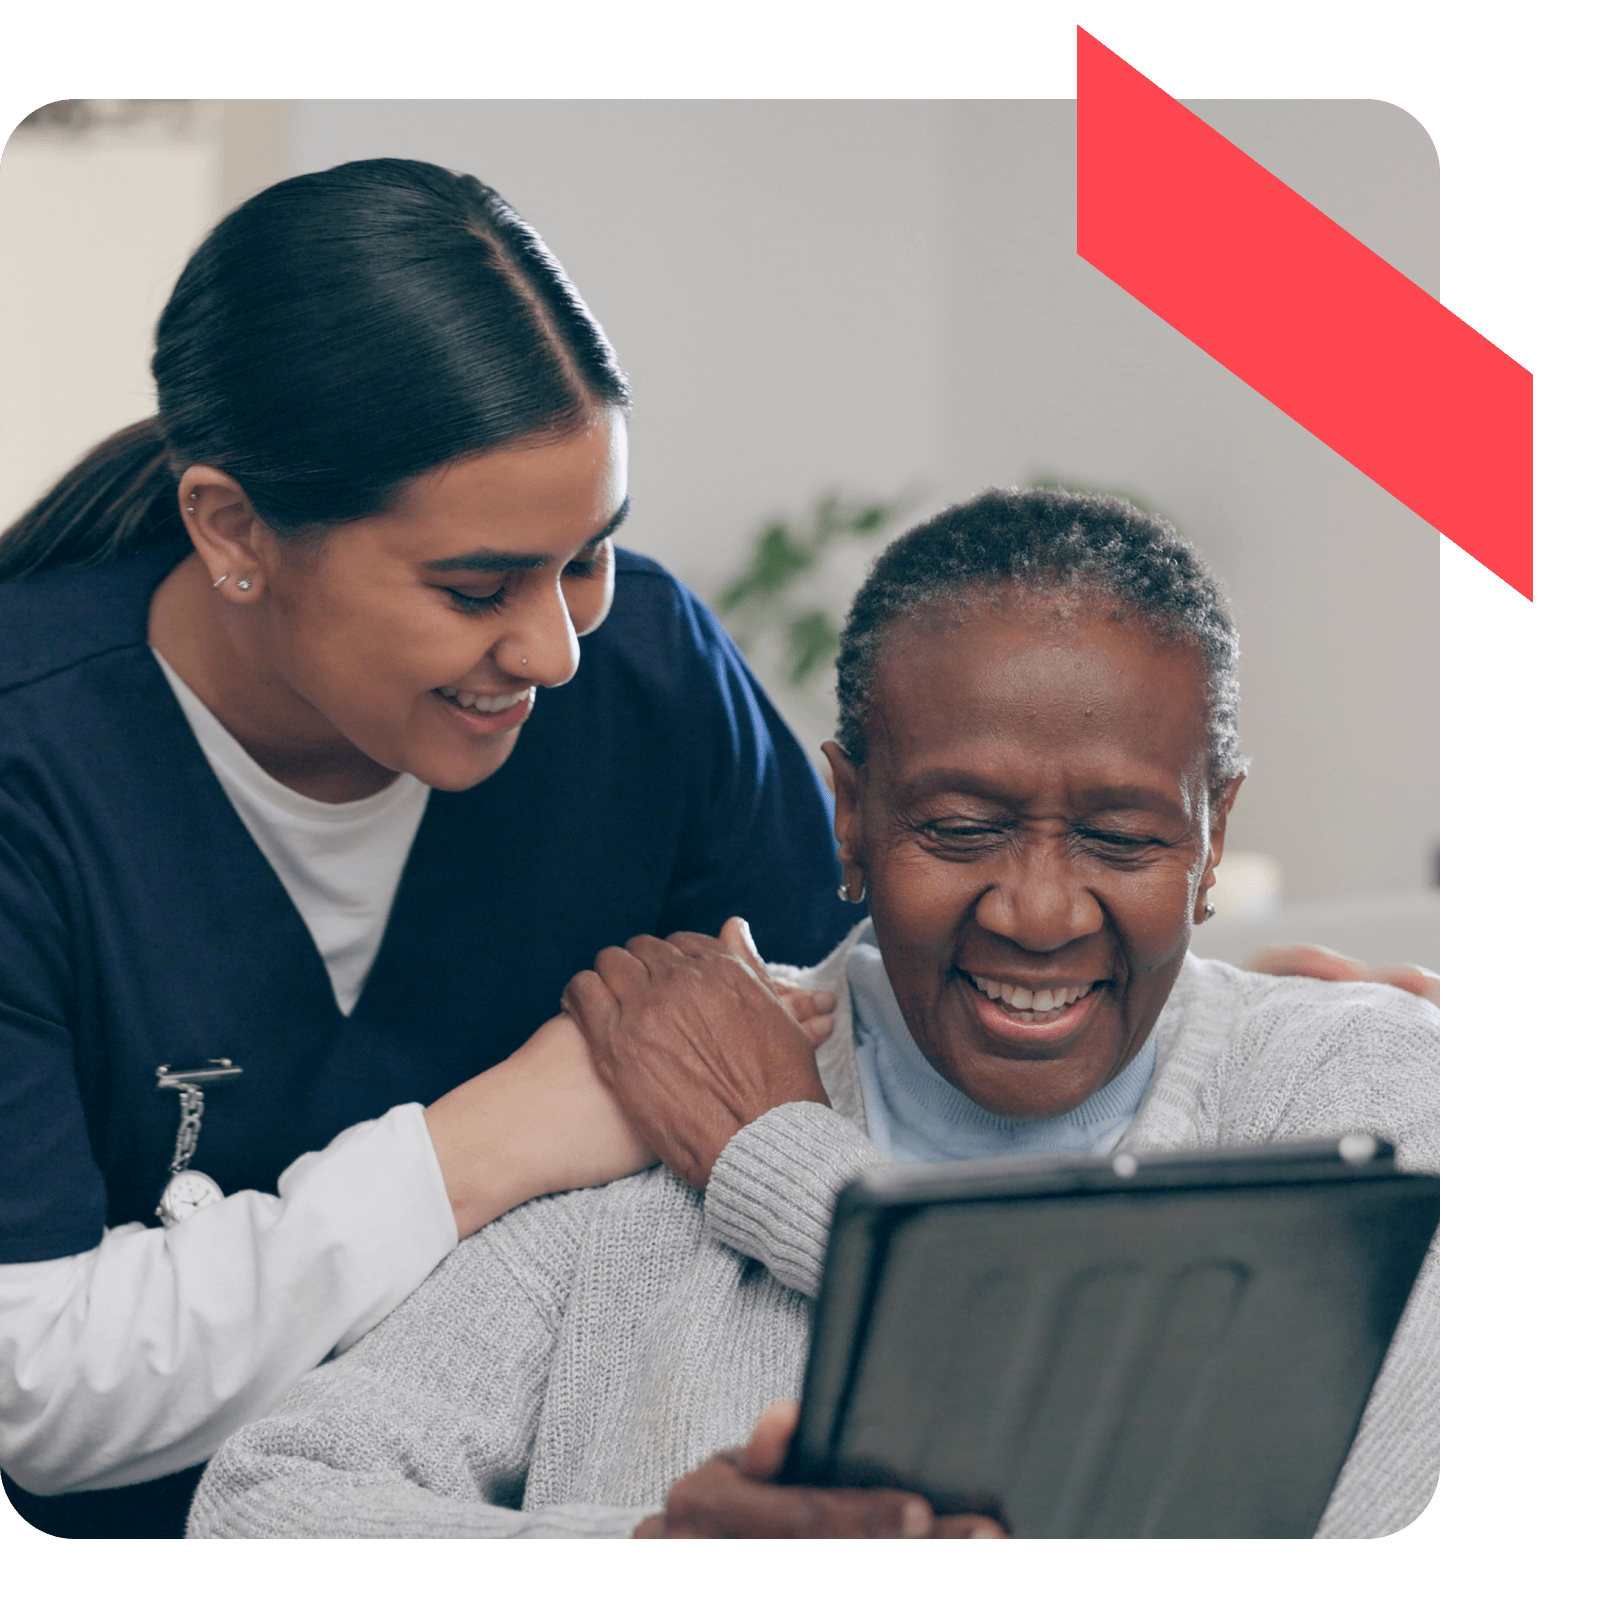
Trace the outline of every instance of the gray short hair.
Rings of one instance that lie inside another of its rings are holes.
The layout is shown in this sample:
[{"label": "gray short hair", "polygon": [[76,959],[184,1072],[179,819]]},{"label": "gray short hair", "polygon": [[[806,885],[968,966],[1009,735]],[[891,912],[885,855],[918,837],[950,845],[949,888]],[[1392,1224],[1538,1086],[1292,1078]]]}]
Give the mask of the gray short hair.
[{"label": "gray short hair", "polygon": [[1007,586],[1074,599],[1076,606],[1102,599],[1123,608],[1168,641],[1190,643],[1201,652],[1205,670],[1210,784],[1219,789],[1247,768],[1238,740],[1238,638],[1219,584],[1201,557],[1162,516],[1146,514],[1120,497],[1039,489],[992,489],[939,514],[901,536],[882,552],[851,604],[837,658],[838,741],[857,769],[866,763],[865,727],[885,641],[892,625],[929,607],[974,598]]}]

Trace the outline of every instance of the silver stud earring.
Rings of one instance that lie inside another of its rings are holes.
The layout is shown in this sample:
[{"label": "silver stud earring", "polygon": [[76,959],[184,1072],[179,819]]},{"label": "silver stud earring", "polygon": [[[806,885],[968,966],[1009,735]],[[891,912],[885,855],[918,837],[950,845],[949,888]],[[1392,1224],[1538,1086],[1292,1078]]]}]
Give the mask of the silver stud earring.
[{"label": "silver stud earring", "polygon": [[228,573],[224,573],[213,581],[212,588],[217,591],[228,577]]},{"label": "silver stud earring", "polygon": [[238,591],[247,591],[252,589],[252,580],[244,576],[236,581]]},{"label": "silver stud earring", "polygon": [[1200,921],[1207,922],[1213,918],[1216,914],[1216,908],[1211,904],[1206,901],[1204,908],[1204,914]]}]

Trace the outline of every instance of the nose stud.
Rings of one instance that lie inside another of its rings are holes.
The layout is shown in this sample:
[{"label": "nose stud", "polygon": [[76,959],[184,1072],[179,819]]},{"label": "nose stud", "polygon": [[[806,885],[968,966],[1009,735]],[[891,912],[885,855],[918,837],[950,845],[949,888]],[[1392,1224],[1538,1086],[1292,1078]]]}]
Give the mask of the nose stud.
[{"label": "nose stud", "polygon": [[529,660],[525,657],[520,660],[520,665],[526,666]]}]

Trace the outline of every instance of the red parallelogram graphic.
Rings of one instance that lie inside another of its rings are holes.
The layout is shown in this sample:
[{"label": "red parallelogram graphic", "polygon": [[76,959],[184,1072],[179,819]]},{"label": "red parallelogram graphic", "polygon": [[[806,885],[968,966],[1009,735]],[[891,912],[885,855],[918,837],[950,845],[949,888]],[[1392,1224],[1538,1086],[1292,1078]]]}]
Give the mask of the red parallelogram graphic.
[{"label": "red parallelogram graphic", "polygon": [[1083,30],[1078,30],[1078,252],[1082,257],[1526,597],[1532,592],[1532,375],[1420,288]]}]

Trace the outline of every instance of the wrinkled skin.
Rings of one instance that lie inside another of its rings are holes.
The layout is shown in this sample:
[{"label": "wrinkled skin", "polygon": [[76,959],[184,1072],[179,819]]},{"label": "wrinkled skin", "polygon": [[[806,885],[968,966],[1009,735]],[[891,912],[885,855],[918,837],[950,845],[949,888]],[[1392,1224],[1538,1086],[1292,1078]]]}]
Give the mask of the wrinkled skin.
[{"label": "wrinkled skin", "polygon": [[[1071,1111],[1123,1069],[1146,1041],[1173,985],[1214,876],[1237,783],[1210,785],[1201,662],[1196,651],[1100,611],[1057,613],[1042,598],[1011,594],[974,605],[945,625],[937,613],[898,626],[886,648],[868,726],[868,761],[859,773],[830,745],[838,803],[837,823],[845,868],[868,888],[874,930],[909,1030],[931,1065],[985,1110],[1007,1117],[1048,1117]],[[975,978],[1030,991],[1073,995],[1067,1005],[1026,1020],[976,986]]]},{"label": "wrinkled skin", "polygon": [[[667,941],[644,935],[598,954],[594,971],[574,976],[562,1003],[585,1033],[599,1073],[616,1096],[635,1096],[634,1115],[641,1140],[680,1178],[698,1189],[706,1186],[715,1160],[736,1132],[775,1106],[794,1101],[828,1103],[814,1058],[814,1029],[800,1022],[795,1012],[808,1011],[805,992],[792,992],[792,1003],[765,977],[762,964],[750,964],[721,941],[681,932]],[[707,1077],[704,1086],[692,1087],[686,1079],[697,1068]]]},{"label": "wrinkled skin", "polygon": [[968,1515],[936,1517],[925,1498],[895,1490],[784,1487],[770,1483],[781,1470],[797,1419],[798,1403],[781,1400],[766,1408],[746,1446],[721,1452],[672,1486],[664,1513],[645,1521],[634,1531],[635,1538],[894,1538],[973,1539],[1005,1538],[1006,1530],[992,1519]]}]

